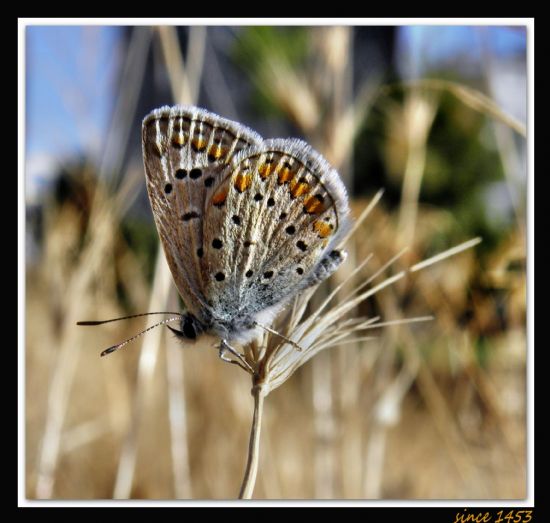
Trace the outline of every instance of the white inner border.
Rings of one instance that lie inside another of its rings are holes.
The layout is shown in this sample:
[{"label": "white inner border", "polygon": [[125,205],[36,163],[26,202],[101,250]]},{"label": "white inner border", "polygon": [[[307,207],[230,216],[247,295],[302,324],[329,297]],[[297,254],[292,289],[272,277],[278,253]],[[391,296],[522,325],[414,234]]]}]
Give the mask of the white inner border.
[{"label": "white inner border", "polygon": [[[294,506],[437,507],[512,507],[534,506],[534,171],[534,18],[317,18],[313,19],[303,18],[146,18],[18,18],[18,25],[18,505],[22,507],[121,506],[135,507],[140,506]],[[313,26],[336,25],[371,26],[404,25],[463,26],[526,26],[527,36],[527,91],[528,95],[527,142],[528,165],[527,176],[527,397],[527,498],[522,500],[351,500],[244,501],[188,500],[160,501],[154,500],[91,500],[81,501],[53,500],[49,501],[29,500],[25,499],[25,201],[24,197],[25,135],[25,28],[30,25],[99,25],[104,26],[187,25],[223,26],[236,25],[294,25]]]}]

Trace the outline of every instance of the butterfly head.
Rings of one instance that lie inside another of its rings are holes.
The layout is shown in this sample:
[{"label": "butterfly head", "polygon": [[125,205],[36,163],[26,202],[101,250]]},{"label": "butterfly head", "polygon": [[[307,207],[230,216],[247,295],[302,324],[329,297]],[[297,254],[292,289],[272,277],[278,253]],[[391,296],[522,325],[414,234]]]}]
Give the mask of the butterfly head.
[{"label": "butterfly head", "polygon": [[193,340],[197,339],[200,335],[204,333],[206,329],[205,325],[193,315],[190,313],[186,313],[181,315],[180,329],[174,329],[167,325],[170,330],[179,337],[188,340]]}]

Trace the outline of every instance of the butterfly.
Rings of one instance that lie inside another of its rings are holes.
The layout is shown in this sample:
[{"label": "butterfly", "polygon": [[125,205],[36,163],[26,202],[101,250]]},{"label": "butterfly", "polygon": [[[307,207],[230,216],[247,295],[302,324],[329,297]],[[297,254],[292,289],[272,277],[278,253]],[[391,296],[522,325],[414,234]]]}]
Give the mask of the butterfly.
[{"label": "butterfly", "polygon": [[[220,355],[224,360],[225,349],[237,355],[232,343],[244,344],[255,338],[262,328],[274,332],[269,326],[284,306],[300,292],[330,276],[345,259],[346,253],[337,247],[350,225],[348,200],[345,187],[338,174],[321,155],[303,141],[296,139],[263,139],[258,133],[239,123],[194,106],[165,106],[153,111],[144,118],[142,126],[142,144],[147,190],[156,226],[173,279],[185,306],[185,312],[178,316],[179,329],[170,328],[177,336],[191,341],[206,333],[220,338]],[[116,350],[120,344],[106,350],[102,354]]]}]

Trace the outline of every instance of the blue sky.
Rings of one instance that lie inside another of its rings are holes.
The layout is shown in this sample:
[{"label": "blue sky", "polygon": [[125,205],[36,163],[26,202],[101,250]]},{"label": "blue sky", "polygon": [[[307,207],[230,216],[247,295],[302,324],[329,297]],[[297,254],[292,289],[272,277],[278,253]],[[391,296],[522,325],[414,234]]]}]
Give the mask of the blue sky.
[{"label": "blue sky", "polygon": [[[104,147],[104,141],[116,93],[117,76],[122,63],[124,47],[121,38],[121,30],[117,27],[85,26],[27,26],[26,31],[26,149],[27,199],[32,201],[40,196],[50,179],[58,160],[80,154],[98,160]],[[466,67],[480,67],[483,49],[488,50],[492,56],[504,61],[525,57],[526,35],[523,28],[439,26],[404,26],[399,29],[396,54],[398,67],[404,78],[416,77],[443,63],[449,63],[454,59]],[[502,94],[504,101],[511,95],[522,102],[522,87],[514,86],[512,94],[509,89]]]},{"label": "blue sky", "polygon": [[108,122],[113,100],[113,90],[116,79],[120,30],[115,27],[32,26],[27,28],[26,39],[26,79],[26,103],[27,153],[59,151],[64,152],[95,152],[98,131],[104,130]]},{"label": "blue sky", "polygon": [[94,159],[99,159],[104,143],[103,139],[108,125],[113,103],[121,54],[120,31],[117,27],[29,26],[26,30],[26,170],[27,181],[26,196],[29,203],[39,201],[51,181],[51,177],[59,160],[81,155]]},{"label": "blue sky", "polygon": [[[481,26],[405,26],[399,31],[398,44],[398,53],[409,58],[409,65],[420,69],[417,74],[423,73],[426,69],[457,57],[470,63],[480,65],[483,59],[483,50],[495,58],[504,59],[524,55],[526,50],[526,37],[525,28],[519,26],[515,27]],[[406,66],[404,63],[401,71],[405,73]]]}]

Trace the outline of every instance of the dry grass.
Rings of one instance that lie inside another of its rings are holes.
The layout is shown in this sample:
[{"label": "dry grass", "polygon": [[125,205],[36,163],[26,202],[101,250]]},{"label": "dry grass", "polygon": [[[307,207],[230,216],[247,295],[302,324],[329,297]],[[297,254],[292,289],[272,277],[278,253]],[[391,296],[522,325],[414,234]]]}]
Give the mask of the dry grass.
[{"label": "dry grass", "polygon": [[[450,274],[457,271],[464,282],[476,273],[475,252],[466,251],[453,259],[422,271],[402,290],[397,284],[375,294],[370,308],[384,310],[384,319],[395,319],[434,309],[435,321],[418,327],[404,325],[380,331],[372,341],[360,342],[325,352],[333,372],[327,377],[312,365],[305,365],[267,399],[256,498],[315,498],[323,463],[316,453],[324,445],[336,464],[330,479],[335,498],[383,497],[418,498],[523,497],[524,491],[524,332],[520,327],[499,335],[486,367],[479,367],[472,346],[472,333],[453,321],[452,304],[444,306],[448,295],[462,303]],[[180,347],[170,336],[162,337],[156,353],[133,346],[101,360],[98,351],[144,326],[140,321],[97,328],[91,333],[68,323],[59,329],[55,315],[42,312],[56,310],[49,289],[56,274],[45,265],[29,276],[28,317],[34,319],[27,331],[27,493],[28,497],[109,498],[124,485],[137,498],[234,498],[242,475],[252,409],[251,382],[239,368],[221,362],[207,340],[194,347]],[[137,296],[146,296],[147,286],[143,278],[128,278],[137,262],[117,237],[119,261],[107,255],[94,273],[103,275],[70,302],[64,289],[60,302],[77,310],[59,313],[62,319],[121,315],[114,288],[116,281],[107,277],[110,267],[123,262],[122,278]],[[392,220],[379,206],[354,237],[369,237],[374,255],[359,275],[372,275],[390,258],[383,245]],[[50,483],[40,483],[41,445],[46,445],[45,429],[55,421],[52,431],[58,440],[58,461],[41,470]],[[72,265],[64,275],[65,282],[77,280],[90,271],[87,263]],[[405,312],[397,305],[409,285],[414,285],[415,299]],[[123,450],[131,448],[131,485],[113,481],[117,477],[128,478]],[[315,380],[329,381],[330,398],[316,396]],[[318,419],[324,401],[330,401],[332,425]],[[67,220],[60,220],[49,229],[54,237],[59,227],[66,228]],[[63,396],[63,413],[51,408]],[[136,309],[147,310],[148,302],[135,303]],[[356,239],[356,251],[363,252],[364,242]],[[70,245],[55,250],[62,257]],[[327,434],[327,440],[317,441],[319,432]],[[48,496],[37,489],[50,485]],[[55,379],[62,379],[61,391],[55,387]],[[365,277],[357,275],[353,281],[363,282]],[[287,353],[300,356],[291,346]],[[481,306],[480,317],[488,312]]]}]

